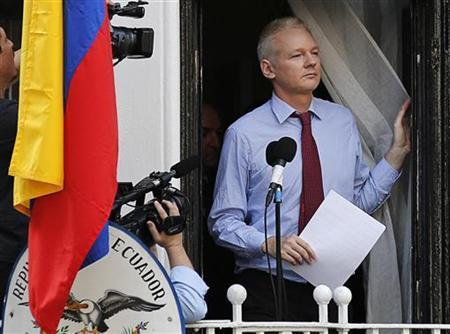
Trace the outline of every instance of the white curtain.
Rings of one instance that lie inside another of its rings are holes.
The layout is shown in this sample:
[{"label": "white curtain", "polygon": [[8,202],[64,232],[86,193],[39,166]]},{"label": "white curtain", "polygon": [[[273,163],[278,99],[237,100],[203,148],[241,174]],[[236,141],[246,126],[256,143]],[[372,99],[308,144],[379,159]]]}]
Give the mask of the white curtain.
[{"label": "white curtain", "polygon": [[[397,2],[378,0],[365,1],[347,0],[289,0],[293,13],[306,23],[320,46],[321,54],[323,81],[333,99],[337,102],[350,108],[356,117],[361,134],[367,165],[372,166],[384,156],[391,144],[393,123],[402,103],[409,98],[396,72],[380,48],[363,23],[364,19],[368,18],[377,35],[377,40],[383,42],[389,54],[389,59],[397,69],[401,69],[401,43],[398,42],[401,25],[398,15],[386,6],[399,6]],[[395,186],[391,199],[374,216],[386,225],[386,230],[364,262],[367,322],[399,323],[410,319],[410,229],[409,172],[406,166],[399,184]],[[392,25],[385,24],[387,19]]]}]

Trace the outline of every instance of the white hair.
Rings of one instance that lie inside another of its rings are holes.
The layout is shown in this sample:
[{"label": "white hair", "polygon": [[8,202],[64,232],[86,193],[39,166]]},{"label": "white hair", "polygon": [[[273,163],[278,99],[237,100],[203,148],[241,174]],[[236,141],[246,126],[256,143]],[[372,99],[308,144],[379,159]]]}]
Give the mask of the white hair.
[{"label": "white hair", "polygon": [[264,27],[260,35],[257,47],[257,53],[259,62],[263,59],[271,59],[273,55],[272,41],[274,36],[280,32],[292,28],[301,28],[305,29],[310,32],[304,22],[300,19],[296,17],[282,17],[284,18],[279,18],[272,21]]}]

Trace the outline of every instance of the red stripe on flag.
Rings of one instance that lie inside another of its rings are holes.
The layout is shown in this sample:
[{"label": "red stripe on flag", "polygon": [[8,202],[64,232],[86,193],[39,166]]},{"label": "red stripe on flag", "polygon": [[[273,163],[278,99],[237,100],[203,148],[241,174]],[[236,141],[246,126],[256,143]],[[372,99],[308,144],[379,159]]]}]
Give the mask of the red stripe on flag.
[{"label": "red stripe on flag", "polygon": [[108,218],[117,188],[116,179],[118,145],[117,140],[117,122],[110,38],[109,21],[106,17],[95,41],[75,72],[71,82],[66,103],[64,126],[64,188],[61,192],[36,199],[32,209],[29,236],[30,307],[37,322],[48,334],[55,333],[74,279],[84,259]]}]

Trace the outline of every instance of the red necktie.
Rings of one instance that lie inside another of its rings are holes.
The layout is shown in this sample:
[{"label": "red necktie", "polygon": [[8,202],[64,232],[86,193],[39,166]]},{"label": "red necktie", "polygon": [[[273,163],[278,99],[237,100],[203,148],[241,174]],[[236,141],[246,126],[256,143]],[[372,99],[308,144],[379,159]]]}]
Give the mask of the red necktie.
[{"label": "red necktie", "polygon": [[317,147],[314,139],[312,135],[311,124],[311,114],[308,110],[308,112],[297,114],[302,124],[301,144],[302,152],[303,171],[302,180],[303,185],[300,203],[300,213],[299,232],[302,231],[322,202],[324,198],[321,168]]}]

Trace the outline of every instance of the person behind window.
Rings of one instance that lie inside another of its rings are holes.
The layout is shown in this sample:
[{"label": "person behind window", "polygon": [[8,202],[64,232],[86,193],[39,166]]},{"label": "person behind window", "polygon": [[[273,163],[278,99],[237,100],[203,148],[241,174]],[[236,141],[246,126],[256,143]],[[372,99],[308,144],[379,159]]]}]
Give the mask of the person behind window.
[{"label": "person behind window", "polygon": [[206,299],[208,306],[208,313],[207,317],[210,319],[231,319],[231,308],[226,296],[227,290],[233,277],[234,260],[233,255],[228,249],[216,245],[208,232],[207,225],[207,218],[212,205],[213,193],[222,142],[223,132],[222,122],[217,108],[211,104],[204,102],[202,108],[202,174],[203,204],[202,208],[203,212],[202,218],[204,223],[203,234],[203,258],[204,262],[203,271],[205,281],[210,287]]}]

